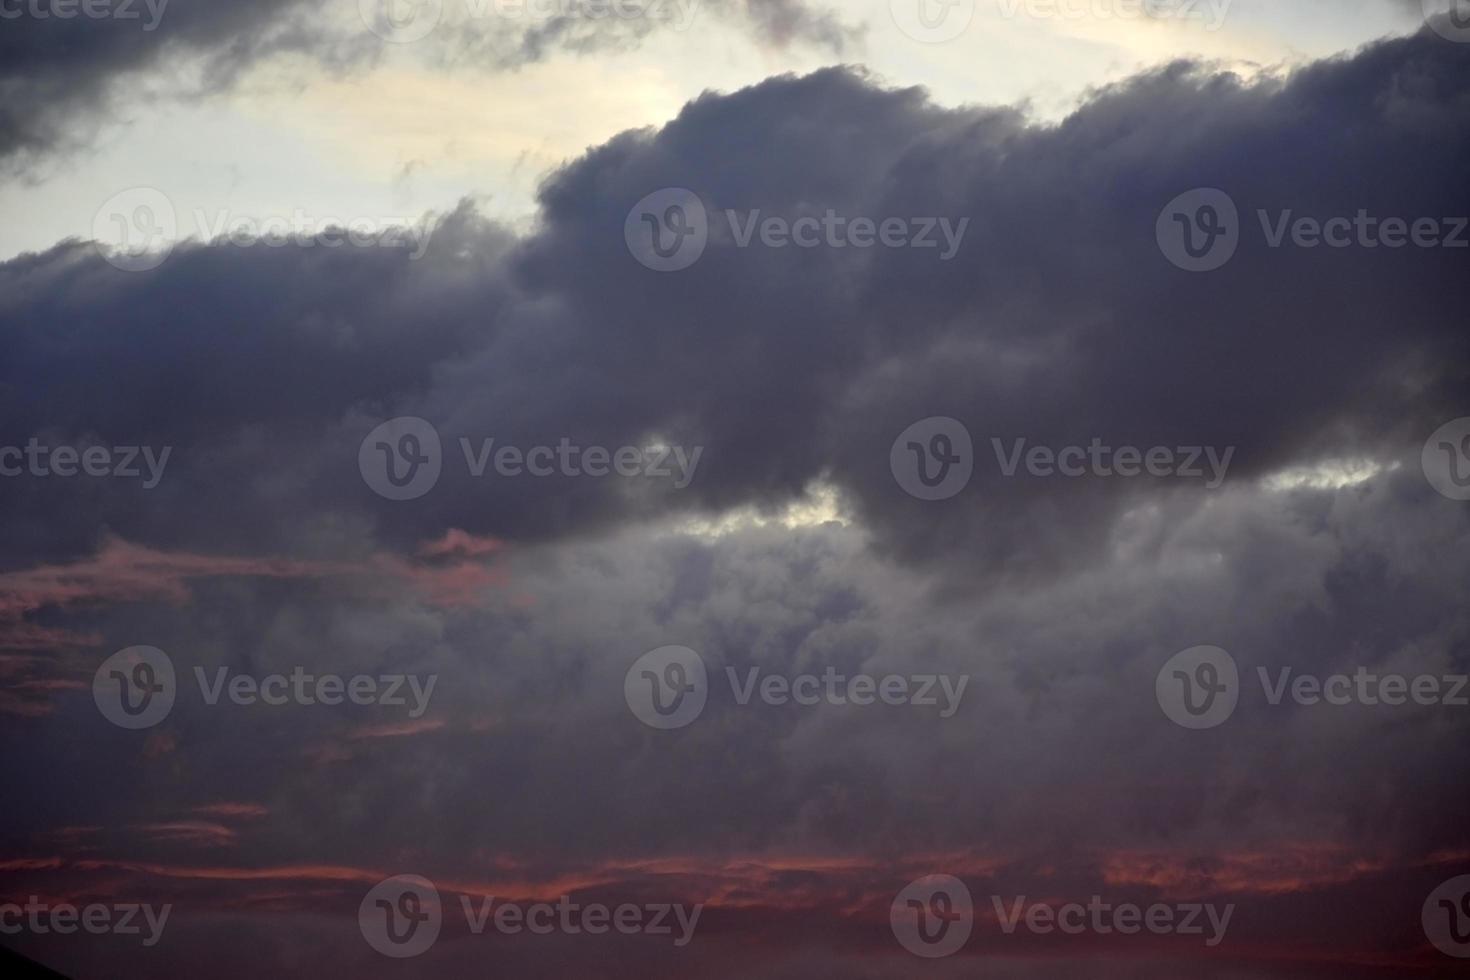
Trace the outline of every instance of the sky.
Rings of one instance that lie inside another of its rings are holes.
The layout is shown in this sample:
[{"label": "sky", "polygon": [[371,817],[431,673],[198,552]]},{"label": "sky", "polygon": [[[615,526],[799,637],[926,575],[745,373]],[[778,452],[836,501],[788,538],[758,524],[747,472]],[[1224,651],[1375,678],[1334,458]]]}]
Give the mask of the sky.
[{"label": "sky", "polygon": [[72,977],[604,977],[1389,978],[1470,976],[1470,706],[1470,276],[1470,9],[1433,0],[853,0],[525,0],[0,0],[0,786],[0,946]]}]

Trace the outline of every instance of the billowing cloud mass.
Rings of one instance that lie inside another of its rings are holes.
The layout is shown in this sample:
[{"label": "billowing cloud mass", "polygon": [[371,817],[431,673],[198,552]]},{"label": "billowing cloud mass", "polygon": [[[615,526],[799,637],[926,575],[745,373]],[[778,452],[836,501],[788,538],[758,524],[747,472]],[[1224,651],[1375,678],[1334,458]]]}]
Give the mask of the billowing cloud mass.
[{"label": "billowing cloud mass", "polygon": [[[1470,666],[1470,511],[1426,482],[1419,457],[1430,432],[1470,410],[1469,249],[1272,247],[1277,216],[1444,219],[1470,214],[1470,48],[1426,31],[1285,74],[1247,79],[1185,60],[1100,90],[1055,126],[1008,107],[954,107],[846,68],[700,97],[663,128],[622,133],[546,178],[535,230],[514,233],[465,204],[440,218],[426,250],[183,242],[154,270],[127,272],[75,239],[0,265],[0,446],[170,447],[161,479],[0,479],[0,723],[11,785],[52,787],[0,816],[4,893],[175,902],[172,941],[145,951],[107,936],[29,946],[43,960],[87,978],[130,967],[181,976],[209,949],[211,975],[779,977],[1245,977],[1450,975],[1420,929],[1423,896],[1470,865],[1463,756],[1470,708],[1270,705],[1256,672],[1464,674]],[[363,944],[355,914],[366,889],[399,872],[431,878],[445,898],[706,903],[696,940],[684,949],[654,937],[479,937],[451,920],[433,951],[408,962],[380,958]],[[1114,901],[1235,903],[1229,941],[1207,949],[1187,936],[1005,935],[989,896],[1084,902],[1099,893]],[[438,676],[429,708],[209,705],[192,685],[194,672],[289,673],[299,665],[317,673]],[[958,707],[741,704],[726,672],[966,676]],[[950,259],[938,248],[774,248],[740,242],[748,218],[827,216],[968,221]],[[932,963],[906,954],[889,933],[889,901],[911,879],[934,872],[962,877],[976,897],[977,929],[964,954]],[[1224,465],[1197,477],[1004,476],[1001,454],[1025,445],[1209,448]],[[140,643],[166,650],[184,681],[169,719],[148,732],[121,732],[97,714],[91,677],[108,654]],[[1154,678],[1174,653],[1206,643],[1229,650],[1247,681],[1235,716],[1217,729],[1187,732],[1160,713]],[[640,654],[669,644],[693,648],[711,671],[709,705],[687,729],[655,732],[628,711],[623,678]],[[921,501],[896,483],[889,450],[906,427],[936,415],[961,421],[974,438],[975,477],[952,499]],[[1195,188],[1219,188],[1239,207],[1239,249],[1223,269],[1190,274],[1161,255],[1155,226],[1169,201]],[[669,447],[669,477],[473,475],[474,455],[498,447]],[[678,274],[645,269],[624,241],[630,208],[662,188],[687,188],[708,213],[708,248]],[[421,417],[442,439],[442,475],[417,500],[386,500],[363,480],[358,451],[380,422]],[[784,3],[751,7],[770,36],[841,34],[834,22]],[[90,78],[153,56],[131,49],[88,58]],[[217,16],[279,18],[286,4],[233,5]],[[202,50],[226,35],[201,24],[185,36]]]}]

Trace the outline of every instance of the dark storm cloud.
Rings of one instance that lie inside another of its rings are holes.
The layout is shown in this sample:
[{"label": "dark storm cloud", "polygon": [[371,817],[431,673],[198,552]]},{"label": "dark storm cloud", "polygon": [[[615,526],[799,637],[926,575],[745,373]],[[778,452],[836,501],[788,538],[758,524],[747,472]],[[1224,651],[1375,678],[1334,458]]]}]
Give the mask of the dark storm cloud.
[{"label": "dark storm cloud", "polygon": [[[1202,481],[1000,478],[990,439],[1046,444],[1236,447],[1227,480],[1249,480],[1287,465],[1352,455],[1411,465],[1425,437],[1462,407],[1467,389],[1463,249],[1269,249],[1253,210],[1309,215],[1448,216],[1470,213],[1464,89],[1470,50],[1425,34],[1254,85],[1181,64],[1103,91],[1057,127],[1033,126],[1011,110],[939,110],[918,90],[887,90],[839,69],[697,100],[663,130],[625,133],[547,181],[539,231],[515,240],[464,208],[450,217],[417,263],[401,250],[184,246],[151,273],[123,274],[74,243],[4,266],[2,429],[9,445],[34,435],[175,446],[169,478],[149,495],[81,482],[5,481],[7,541],[34,536],[52,506],[95,515],[49,533],[76,553],[93,526],[156,543],[301,548],[350,524],[406,546],[451,528],[527,541],[668,510],[783,505],[818,478],[833,482],[886,549],[992,569],[1045,570],[1103,545],[1117,516],[1144,501],[1209,499]],[[952,262],[924,249],[736,248],[722,210],[792,216],[834,209],[841,215],[970,218],[967,235]],[[614,478],[471,478],[459,441],[501,445],[704,446],[692,486]],[[889,472],[888,446],[909,423],[938,414],[964,420],[977,441],[977,478],[957,499],[930,505],[904,495]],[[1173,196],[1199,185],[1225,188],[1240,205],[1244,230],[1239,254],[1219,272],[1188,275],[1164,260],[1154,239],[1155,218]],[[373,496],[357,473],[357,446],[378,421],[398,414],[428,418],[444,438],[444,476],[424,499],[392,504]],[[711,210],[711,247],[690,270],[657,275],[634,262],[623,242],[623,220],[640,197],[668,185],[693,188]]]},{"label": "dark storm cloud", "polygon": [[226,85],[245,65],[269,53],[324,45],[326,37],[305,22],[301,0],[171,0],[99,5],[109,16],[87,16],[75,7],[66,18],[54,15],[48,2],[7,2],[0,25],[0,161],[26,166],[50,150],[80,142],[87,129],[106,113],[136,111],[140,101],[148,99],[148,86],[140,71],[161,66],[179,71],[197,60],[204,89]]}]

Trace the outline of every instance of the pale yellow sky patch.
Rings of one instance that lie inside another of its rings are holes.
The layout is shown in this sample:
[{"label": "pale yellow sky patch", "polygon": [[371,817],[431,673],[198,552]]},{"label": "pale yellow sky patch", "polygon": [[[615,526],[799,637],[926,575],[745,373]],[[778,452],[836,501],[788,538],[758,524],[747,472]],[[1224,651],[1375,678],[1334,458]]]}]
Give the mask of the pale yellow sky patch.
[{"label": "pale yellow sky patch", "polygon": [[652,65],[623,65],[612,80],[606,63],[584,61],[534,65],[513,73],[474,75],[438,75],[395,68],[345,80],[322,80],[288,105],[262,100],[247,107],[250,113],[272,118],[322,155],[372,180],[394,180],[410,162],[444,177],[480,177],[487,189],[499,183],[495,175],[530,171],[539,173],[581,154],[591,145],[622,130],[661,123],[676,114],[683,99]]}]

